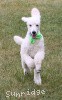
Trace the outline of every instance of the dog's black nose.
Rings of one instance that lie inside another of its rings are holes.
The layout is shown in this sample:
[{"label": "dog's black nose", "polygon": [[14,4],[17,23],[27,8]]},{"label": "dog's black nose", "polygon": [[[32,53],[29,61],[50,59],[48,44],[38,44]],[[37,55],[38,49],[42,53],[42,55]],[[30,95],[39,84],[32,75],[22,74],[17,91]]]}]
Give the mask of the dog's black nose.
[{"label": "dog's black nose", "polygon": [[36,31],[34,31],[31,33],[35,35],[36,33]]}]

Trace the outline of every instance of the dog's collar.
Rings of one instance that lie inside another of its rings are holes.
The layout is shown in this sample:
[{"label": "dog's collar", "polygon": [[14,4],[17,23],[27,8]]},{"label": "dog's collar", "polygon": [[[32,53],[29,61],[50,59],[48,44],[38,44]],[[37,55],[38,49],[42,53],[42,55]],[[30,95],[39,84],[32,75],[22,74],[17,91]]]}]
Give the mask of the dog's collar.
[{"label": "dog's collar", "polygon": [[41,39],[42,37],[42,35],[39,31],[36,36],[36,38],[32,38],[32,35],[30,35],[29,40],[31,44],[34,44],[36,40],[37,39]]}]

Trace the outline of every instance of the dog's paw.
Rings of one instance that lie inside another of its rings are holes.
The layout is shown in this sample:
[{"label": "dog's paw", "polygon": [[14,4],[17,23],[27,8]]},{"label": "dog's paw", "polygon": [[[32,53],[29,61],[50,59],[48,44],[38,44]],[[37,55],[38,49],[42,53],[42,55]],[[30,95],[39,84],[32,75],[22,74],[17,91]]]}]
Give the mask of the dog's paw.
[{"label": "dog's paw", "polygon": [[29,74],[26,70],[24,73],[24,75],[28,75]]},{"label": "dog's paw", "polygon": [[24,69],[24,75],[26,75],[30,73],[30,71],[27,67],[27,69]]},{"label": "dog's paw", "polygon": [[41,85],[41,78],[37,79],[35,77],[34,82],[35,84],[40,85]]}]

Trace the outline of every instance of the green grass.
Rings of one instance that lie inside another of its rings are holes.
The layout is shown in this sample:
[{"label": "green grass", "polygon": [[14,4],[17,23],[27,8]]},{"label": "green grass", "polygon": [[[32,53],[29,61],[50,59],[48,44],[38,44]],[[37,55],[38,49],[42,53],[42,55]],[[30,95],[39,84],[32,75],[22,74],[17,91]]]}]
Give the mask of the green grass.
[{"label": "green grass", "polygon": [[[61,62],[62,58],[62,0],[0,0],[0,100],[62,100],[62,60]],[[45,41],[45,51],[46,53],[44,61],[43,61],[41,74],[42,78],[42,85],[40,86],[35,85],[33,82],[33,72],[27,76],[25,76],[23,75],[23,71],[21,67],[19,51],[20,47],[18,45],[17,46],[13,40],[13,36],[15,35],[19,35],[23,37],[25,36],[27,30],[26,25],[26,24],[21,21],[21,17],[24,16],[30,16],[30,12],[33,7],[37,7],[40,11],[42,16],[41,27],[41,32],[43,33]],[[34,90],[35,88],[36,92],[38,90],[45,90],[45,94],[35,95],[28,95],[30,96],[24,95],[19,98],[20,97],[10,96],[8,99],[6,96],[6,92],[9,91],[20,93],[21,92],[27,92],[28,90],[28,88],[30,92]]]}]

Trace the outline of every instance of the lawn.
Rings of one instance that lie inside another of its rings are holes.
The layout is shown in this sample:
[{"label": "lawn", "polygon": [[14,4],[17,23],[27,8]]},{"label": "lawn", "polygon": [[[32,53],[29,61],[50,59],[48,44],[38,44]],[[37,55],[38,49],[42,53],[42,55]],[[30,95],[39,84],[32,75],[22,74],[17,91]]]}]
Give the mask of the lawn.
[{"label": "lawn", "polygon": [[[62,58],[62,0],[0,0],[0,100],[62,100],[62,60],[61,62]],[[21,67],[20,54],[19,55],[20,47],[17,45],[16,45],[13,39],[14,34],[15,35],[19,35],[23,37],[25,37],[27,30],[26,25],[25,23],[21,21],[21,17],[24,16],[30,16],[30,12],[33,7],[37,7],[40,11],[42,16],[41,19],[41,31],[44,37],[45,43],[45,58],[42,64],[41,76],[42,78],[42,85],[40,86],[35,85],[33,81],[33,70],[31,74],[24,76],[23,71]]]}]

